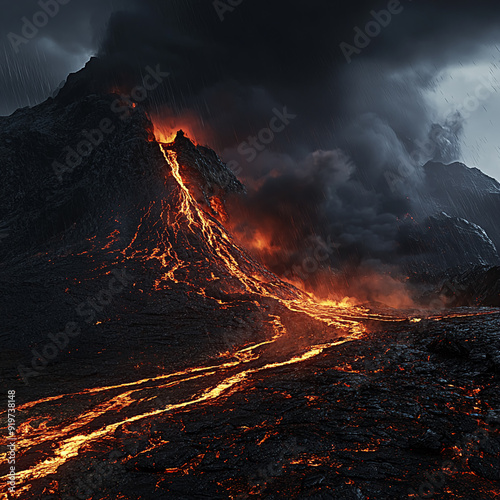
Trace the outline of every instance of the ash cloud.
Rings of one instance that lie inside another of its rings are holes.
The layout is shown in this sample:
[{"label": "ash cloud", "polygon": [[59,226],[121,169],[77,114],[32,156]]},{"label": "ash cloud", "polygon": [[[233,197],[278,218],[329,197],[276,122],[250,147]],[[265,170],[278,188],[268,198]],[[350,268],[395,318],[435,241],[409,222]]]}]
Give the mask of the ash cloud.
[{"label": "ash cloud", "polygon": [[[269,233],[276,252],[268,252],[266,263],[280,274],[310,250],[310,236],[334,239],[336,248],[328,264],[394,262],[398,249],[398,221],[418,203],[416,188],[423,179],[421,164],[430,159],[449,162],[460,158],[461,117],[440,122],[424,94],[433,88],[437,74],[450,65],[476,59],[483,46],[498,43],[499,5],[479,0],[472,7],[467,0],[402,2],[404,10],[348,65],[339,47],[341,42],[352,43],[356,25],[362,28],[372,19],[370,12],[388,8],[385,1],[359,1],[340,4],[326,0],[312,0],[306,4],[294,5],[286,1],[246,0],[226,14],[222,23],[211,1],[193,0],[130,0],[125,8],[112,10],[106,32],[102,37],[98,54],[106,70],[100,77],[128,74],[130,84],[141,82],[141,74],[147,65],[159,65],[172,76],[145,104],[154,115],[197,116],[211,138],[210,146],[218,151],[225,160],[239,163],[243,180],[249,187],[248,197],[241,202],[232,201],[238,233],[248,239],[260,231]],[[251,163],[237,150],[240,144],[267,126],[274,110],[285,106],[298,117]],[[48,35],[66,45],[56,25],[47,27]],[[78,37],[85,48],[94,49],[96,37],[91,42]],[[71,58],[67,54],[55,66],[61,69]],[[99,20],[110,12],[95,7]],[[414,161],[414,151],[422,153],[421,162]]]}]

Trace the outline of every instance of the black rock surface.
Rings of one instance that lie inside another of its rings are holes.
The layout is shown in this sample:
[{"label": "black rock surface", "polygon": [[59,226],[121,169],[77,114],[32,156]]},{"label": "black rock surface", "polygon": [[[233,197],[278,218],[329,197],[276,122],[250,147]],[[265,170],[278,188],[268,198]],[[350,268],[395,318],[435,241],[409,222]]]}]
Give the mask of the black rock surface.
[{"label": "black rock surface", "polygon": [[437,276],[445,270],[459,267],[470,268],[481,266],[494,266],[500,264],[500,258],[496,247],[483,228],[462,218],[452,217],[444,213],[428,217],[421,223],[406,224],[401,228],[400,239],[401,251],[405,255],[401,265],[410,273],[426,273]]},{"label": "black rock surface", "polygon": [[500,267],[475,267],[466,271],[450,273],[444,279],[440,288],[440,293],[444,295],[452,306],[475,306],[477,305],[495,307],[500,307]]},{"label": "black rock surface", "polygon": [[[16,392],[18,437],[24,439],[18,449],[19,486],[30,486],[23,494],[39,499],[131,499],[256,498],[401,499],[421,490],[432,474],[445,474],[445,482],[434,487],[436,493],[458,498],[494,499],[498,492],[499,408],[498,378],[500,354],[498,312],[481,310],[392,312],[391,317],[323,304],[314,317],[300,307],[309,298],[262,267],[231,239],[217,210],[227,192],[241,193],[244,188],[213,151],[191,143],[183,134],[163,150],[178,155],[180,171],[210,229],[184,215],[180,185],[154,136],[154,129],[144,109],[131,107],[124,121],[110,110],[117,95],[105,93],[99,84],[89,87],[86,72],[73,76],[55,99],[0,120],[0,162],[3,182],[0,187],[0,295],[2,383]],[[107,117],[116,128],[71,171],[54,170],[54,160],[63,163],[67,146],[74,148]],[[443,472],[450,460],[455,471]],[[221,395],[204,400],[218,388]],[[54,470],[50,459],[60,459]]]}]

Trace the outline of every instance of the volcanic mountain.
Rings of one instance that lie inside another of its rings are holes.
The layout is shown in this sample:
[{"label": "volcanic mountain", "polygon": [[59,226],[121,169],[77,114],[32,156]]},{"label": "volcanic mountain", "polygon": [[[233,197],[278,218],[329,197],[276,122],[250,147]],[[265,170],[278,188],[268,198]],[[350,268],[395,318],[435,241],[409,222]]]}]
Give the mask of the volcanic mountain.
[{"label": "volcanic mountain", "polygon": [[447,165],[435,162],[429,162],[424,167],[426,179],[424,189],[427,194],[426,199],[435,212],[443,211],[451,216],[461,218],[481,227],[491,240],[497,249],[500,248],[500,231],[497,221],[497,215],[500,211],[500,183],[486,175],[476,168],[469,168],[461,163],[454,163]]},{"label": "volcanic mountain", "polygon": [[494,179],[489,177],[476,168],[470,168],[460,163],[445,164],[434,162],[430,162],[423,166],[423,181],[416,189],[418,203],[414,204],[413,215],[421,222],[402,225],[400,239],[403,266],[411,273],[432,275],[436,276],[453,268],[465,270],[475,266],[495,266],[500,264],[498,250],[500,243],[500,234],[497,222],[497,215],[500,210],[500,184]]},{"label": "volcanic mountain", "polygon": [[[125,102],[126,114],[113,112],[121,96],[101,85],[88,86],[88,73],[73,75],[55,98],[0,119],[0,159],[2,174],[0,205],[0,278],[2,330],[2,378],[16,394],[16,497],[37,498],[343,498],[401,498],[427,481],[427,472],[441,466],[444,458],[456,459],[457,474],[447,478],[446,488],[459,498],[494,498],[498,473],[498,370],[500,355],[497,310],[465,309],[450,311],[369,309],[348,301],[319,300],[275,276],[237,244],[225,226],[227,197],[244,195],[245,188],[213,150],[193,143],[182,130],[164,141],[143,106]],[[1,491],[8,495],[3,469]],[[479,447],[468,446],[475,438]]]}]

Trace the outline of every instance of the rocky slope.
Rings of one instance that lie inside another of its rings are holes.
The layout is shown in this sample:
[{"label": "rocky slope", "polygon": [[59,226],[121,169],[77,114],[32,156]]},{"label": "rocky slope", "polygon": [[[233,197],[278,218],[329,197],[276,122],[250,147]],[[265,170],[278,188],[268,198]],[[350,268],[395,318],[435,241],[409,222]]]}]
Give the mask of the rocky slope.
[{"label": "rocky slope", "polygon": [[[431,488],[457,498],[494,498],[498,489],[498,358],[498,314],[494,311],[390,311],[383,314],[346,303],[319,303],[269,272],[237,245],[224,227],[224,198],[229,192],[242,193],[244,188],[213,151],[193,144],[181,132],[171,144],[159,144],[145,109],[130,106],[123,120],[111,110],[117,94],[105,94],[98,83],[89,87],[87,72],[72,77],[56,98],[0,120],[0,164],[4,181],[0,187],[1,248],[0,275],[1,357],[2,381],[16,391],[18,436],[18,487],[21,494],[43,499],[188,498],[270,498],[399,499],[424,490],[430,475],[454,468]],[[481,231],[455,218],[449,233],[458,240],[469,234],[472,247],[481,235],[485,250],[494,252]],[[423,251],[449,222],[445,217],[423,243]],[[79,149],[81,158],[66,158]]]},{"label": "rocky slope", "polygon": [[402,260],[403,266],[409,273],[433,275],[437,276],[445,270],[458,267],[493,266],[500,264],[500,258],[496,247],[483,228],[465,219],[450,216],[443,212],[439,214],[427,217],[422,223],[412,223],[404,225],[401,229],[400,236],[401,251],[404,256]]},{"label": "rocky slope", "polygon": [[452,217],[462,218],[481,227],[485,231],[496,247],[500,249],[500,230],[497,222],[500,211],[500,183],[486,175],[476,168],[470,168],[460,163],[455,163],[448,165],[430,162],[424,166],[425,182],[422,194],[436,213],[445,212]]},{"label": "rocky slope", "polygon": [[475,267],[464,271],[449,272],[447,276],[443,279],[440,290],[440,293],[444,295],[452,306],[471,306],[482,305],[494,307],[500,307],[500,267]]}]

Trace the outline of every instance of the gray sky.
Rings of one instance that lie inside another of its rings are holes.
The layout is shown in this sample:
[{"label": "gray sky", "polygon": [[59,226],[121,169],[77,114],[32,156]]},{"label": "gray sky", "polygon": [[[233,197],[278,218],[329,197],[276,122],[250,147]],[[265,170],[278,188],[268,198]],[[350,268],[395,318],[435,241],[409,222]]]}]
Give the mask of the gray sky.
[{"label": "gray sky", "polygon": [[[51,93],[69,74],[82,68],[91,56],[97,52],[100,40],[103,36],[110,13],[118,9],[130,7],[131,2],[127,0],[71,0],[65,5],[60,5],[58,14],[48,18],[47,25],[40,27],[38,33],[26,43],[17,44],[15,48],[9,37],[10,33],[21,36],[24,24],[23,17],[31,21],[37,12],[42,10],[37,0],[1,0],[0,32],[1,36],[0,51],[0,115],[8,115],[20,107],[34,105],[46,99]],[[40,17],[42,25],[44,20]]]},{"label": "gray sky", "polygon": [[462,139],[462,159],[465,164],[471,167],[476,166],[489,175],[500,180],[500,137],[498,133],[500,125],[500,51],[495,44],[483,47],[479,50],[477,56],[470,61],[450,65],[436,76],[436,87],[429,92],[427,96],[439,119],[443,119],[446,114],[455,109],[462,108],[465,115],[464,128]]},{"label": "gray sky", "polygon": [[[171,74],[143,105],[177,129],[190,116],[207,134],[206,142],[227,161],[234,160],[248,189],[242,220],[256,222],[243,229],[251,236],[256,228],[267,227],[281,248],[291,249],[290,262],[307,251],[310,235],[336,239],[345,255],[367,260],[388,259],[398,250],[398,221],[420,203],[414,188],[422,178],[422,164],[429,160],[462,161],[500,180],[499,138],[500,96],[499,90],[500,3],[487,0],[401,0],[401,8],[347,62],[340,43],[355,44],[355,34],[365,31],[377,12],[384,11],[398,0],[354,0],[339,2],[328,0],[244,0],[220,16],[211,0],[67,0],[28,43],[13,47],[11,33],[22,35],[23,17],[34,22],[41,8],[37,0],[0,0],[2,9],[0,21],[0,114],[11,114],[17,107],[35,104],[45,99],[70,73],[81,69],[92,55],[100,54],[88,72],[104,91],[116,85],[125,93],[140,82],[148,64]],[[269,127],[274,115],[285,110],[295,118],[251,161],[239,147]],[[388,179],[392,174],[401,180],[401,186],[394,190]],[[431,130],[443,133],[429,148]],[[420,158],[416,163],[411,155],[420,151]],[[279,264],[287,264],[281,252]]]},{"label": "gray sky", "polygon": [[[379,128],[385,123],[390,130],[383,138],[394,135],[411,151],[413,141],[423,138],[433,120],[441,122],[453,107],[459,108],[480,82],[480,75],[495,74],[498,55],[500,7],[489,2],[441,1],[402,2],[404,9],[348,66],[338,46],[340,41],[352,43],[353,29],[371,20],[370,10],[387,8],[387,1],[360,1],[337,5],[319,0],[313,0],[306,6],[301,2],[243,2],[221,22],[210,0],[67,0],[31,40],[14,48],[8,34],[22,35],[23,17],[31,21],[41,7],[37,0],[1,0],[2,14],[0,18],[0,115],[8,115],[19,107],[40,103],[72,72],[82,68],[87,60],[98,51],[103,38],[108,52],[121,57],[134,53],[138,60],[145,54],[172,67],[182,90],[182,101],[200,115],[209,109],[203,119],[221,132],[215,147],[231,152],[231,138],[239,142],[252,130],[258,130],[267,119],[273,105],[289,104],[303,120],[294,130],[302,139],[275,145],[284,151],[298,145],[305,154],[318,148],[333,149],[334,142],[355,141],[348,129],[357,130],[359,117],[367,113],[376,114]],[[499,139],[496,134],[500,114],[500,92],[493,86],[492,91],[464,121],[460,160],[480,168],[488,174],[500,179]],[[238,117],[220,105],[231,92],[235,97]],[[133,13],[123,16],[107,30],[110,13],[124,10]],[[193,89],[190,95],[183,94],[189,88]],[[363,141],[368,141],[365,129]]]}]

